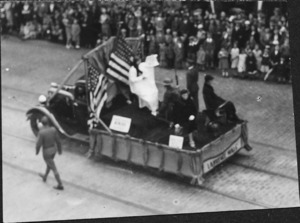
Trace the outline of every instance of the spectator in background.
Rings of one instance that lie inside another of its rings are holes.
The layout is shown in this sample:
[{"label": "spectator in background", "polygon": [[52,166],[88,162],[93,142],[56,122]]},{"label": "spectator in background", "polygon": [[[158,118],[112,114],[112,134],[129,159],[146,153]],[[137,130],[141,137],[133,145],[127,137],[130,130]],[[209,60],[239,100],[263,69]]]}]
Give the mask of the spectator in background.
[{"label": "spectator in background", "polygon": [[69,49],[72,47],[72,21],[71,17],[69,17],[66,11],[63,15],[63,24],[65,29],[66,39],[66,48]]},{"label": "spectator in background", "polygon": [[150,38],[149,43],[149,55],[156,54],[157,54],[158,50],[157,51],[158,46],[155,35],[154,30],[155,29],[151,29],[149,35],[150,33],[149,38]]},{"label": "spectator in background", "polygon": [[189,20],[187,16],[184,16],[182,22],[180,22],[179,29],[182,35],[185,34],[188,36],[190,31],[191,26]]},{"label": "spectator in background", "polygon": [[277,68],[277,76],[276,78],[277,82],[284,83],[282,82],[286,82],[288,81],[288,77],[287,72],[288,74],[287,64],[284,57],[282,57],[281,56],[280,61]]},{"label": "spectator in background", "polygon": [[253,41],[258,44],[260,44],[260,35],[255,25],[251,25],[250,39],[249,39],[250,41],[252,36],[252,41]]},{"label": "spectator in background", "polygon": [[208,33],[207,35],[207,39],[205,41],[203,45],[203,47],[206,53],[206,68],[210,69],[214,69],[214,63],[213,59],[215,47],[215,43],[213,39],[212,38],[211,33]]},{"label": "spectator in background", "polygon": [[239,23],[236,23],[232,32],[232,37],[231,39],[232,43],[237,42],[238,46],[238,48],[242,48],[246,46],[243,46],[243,39],[244,37],[242,28],[241,28]]},{"label": "spectator in background", "polygon": [[63,28],[59,21],[58,20],[54,20],[54,21],[51,26],[51,40],[53,41],[62,43],[63,41]]},{"label": "spectator in background", "polygon": [[23,19],[22,20],[22,24],[26,24],[27,22],[32,20],[33,12],[33,10],[31,6],[28,2],[25,2],[23,6],[22,13],[21,11]]},{"label": "spectator in background", "polygon": [[277,69],[280,62],[281,54],[279,50],[279,45],[275,45],[274,51],[270,53],[270,60],[272,68],[272,73],[275,77],[276,80],[278,76],[278,71]]},{"label": "spectator in background", "polygon": [[264,28],[263,30],[262,28],[260,42],[264,47],[270,44],[271,42],[271,33],[269,28]]},{"label": "spectator in background", "polygon": [[236,71],[238,66],[239,56],[240,51],[238,47],[237,46],[237,42],[235,42],[233,47],[230,52],[231,64],[231,70],[232,68],[235,72]]},{"label": "spectator in background", "polygon": [[222,47],[218,54],[219,62],[219,69],[221,70],[222,74],[223,77],[227,77],[229,76],[228,72],[229,64],[228,65],[229,55],[227,49],[224,47]]},{"label": "spectator in background", "polygon": [[197,53],[197,65],[200,70],[203,71],[205,70],[205,63],[206,57],[206,53],[203,47],[203,45],[200,45],[200,47]]},{"label": "spectator in background", "polygon": [[265,74],[268,72],[269,72],[270,66],[270,60],[269,47],[265,47],[264,52],[262,55],[261,70],[262,73]]},{"label": "spectator in background", "polygon": [[167,66],[167,59],[166,55],[167,51],[166,43],[164,42],[160,43],[159,44],[159,61],[160,67],[166,68]]},{"label": "spectator in background", "polygon": [[199,41],[194,36],[190,36],[189,38],[188,47],[186,48],[187,52],[187,60],[193,60],[195,64],[196,60],[197,55],[196,55],[199,48]]},{"label": "spectator in background", "polygon": [[173,42],[174,40],[174,45],[175,61],[175,68],[178,69],[182,69],[183,67],[184,51],[183,45],[183,41],[181,37],[174,37]]},{"label": "spectator in background", "polygon": [[250,51],[248,55],[247,54],[246,63],[246,69],[247,77],[251,78],[255,78],[257,75],[257,68],[256,63],[257,65],[256,61],[253,51]]},{"label": "spectator in background", "polygon": [[78,21],[79,20],[75,19],[74,18],[73,23],[71,27],[71,30],[72,40],[75,45],[75,48],[78,49],[80,48],[80,36],[81,28],[78,23]]},{"label": "spectator in background", "polygon": [[24,40],[31,39],[35,39],[37,36],[37,31],[35,26],[33,22],[34,21],[28,21],[24,27],[22,31],[23,31],[22,35],[22,39]]},{"label": "spectator in background", "polygon": [[285,38],[284,43],[283,41],[283,45],[281,45],[280,50],[282,57],[284,57],[286,62],[290,56],[290,49],[289,42],[289,38]]},{"label": "spectator in background", "polygon": [[238,61],[238,65],[237,67],[238,73],[240,77],[244,77],[244,75],[246,71],[246,61],[247,55],[245,51],[245,49],[242,49],[239,55]]},{"label": "spectator in background", "polygon": [[110,21],[110,17],[107,12],[107,8],[106,7],[102,7],[101,9],[101,13],[100,17],[99,22],[101,25],[101,31],[103,36],[107,36],[109,38],[111,35]]},{"label": "spectator in background", "polygon": [[136,37],[137,35],[137,19],[134,15],[133,13],[129,13],[128,18],[128,23],[127,21],[129,32],[129,37]]},{"label": "spectator in background", "polygon": [[[14,14],[13,5],[14,3],[7,1],[9,2],[4,3],[4,12],[6,20],[5,19],[6,25],[5,23],[7,31],[9,33],[11,32],[13,27],[14,27],[14,16],[13,18]],[[26,20],[29,21],[29,20],[30,19]]]},{"label": "spectator in background", "polygon": [[41,32],[42,37],[48,40],[52,39],[51,38],[51,32],[53,24],[52,25],[52,20],[50,15],[45,15],[42,19],[42,34]]},{"label": "spectator in background", "polygon": [[262,70],[261,69],[262,55],[262,51],[259,46],[260,45],[256,44],[253,50],[253,53],[255,57],[256,61],[256,66],[258,71]]}]

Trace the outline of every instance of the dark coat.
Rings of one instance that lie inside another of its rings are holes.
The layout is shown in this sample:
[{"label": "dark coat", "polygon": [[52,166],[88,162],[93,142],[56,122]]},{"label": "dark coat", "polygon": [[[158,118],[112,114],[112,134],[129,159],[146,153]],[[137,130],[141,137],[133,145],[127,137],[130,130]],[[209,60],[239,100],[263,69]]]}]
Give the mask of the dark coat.
[{"label": "dark coat", "polygon": [[252,56],[247,56],[246,61],[246,67],[248,72],[252,72],[256,70],[257,70],[256,64],[256,60],[254,55]]},{"label": "dark coat", "polygon": [[194,66],[190,71],[189,69],[186,75],[186,77],[187,89],[192,93],[197,93],[199,89],[198,82],[198,71],[196,67]]},{"label": "dark coat", "polygon": [[275,51],[271,53],[270,56],[270,60],[273,66],[277,64],[279,64],[281,56],[281,52],[280,54],[279,50],[277,54],[275,54]]},{"label": "dark coat", "polygon": [[[173,120],[174,124],[178,124],[182,126],[188,130],[188,132],[189,132],[193,131],[196,127],[196,123],[197,111],[195,104],[192,98],[190,96],[187,100],[183,100],[182,98],[175,103],[173,113]],[[189,121],[189,117],[194,114],[195,118],[193,121]]]},{"label": "dark coat", "polygon": [[225,100],[218,96],[214,93],[214,90],[212,86],[206,83],[205,83],[203,87],[203,97],[206,107],[206,109],[211,110],[216,110],[219,106],[225,102]]}]

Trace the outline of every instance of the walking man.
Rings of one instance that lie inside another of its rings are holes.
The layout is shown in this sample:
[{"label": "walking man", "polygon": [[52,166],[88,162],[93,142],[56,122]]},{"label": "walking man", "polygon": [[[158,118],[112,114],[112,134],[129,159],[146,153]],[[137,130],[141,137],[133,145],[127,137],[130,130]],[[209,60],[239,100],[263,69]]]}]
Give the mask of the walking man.
[{"label": "walking man", "polygon": [[199,105],[198,94],[199,89],[198,82],[198,69],[195,65],[195,62],[191,60],[188,60],[188,71],[186,75],[186,78],[187,88],[190,93],[191,98],[192,97],[196,107],[198,113],[199,109]]},{"label": "walking man", "polygon": [[43,157],[47,167],[46,166],[46,171],[44,175],[43,174],[39,174],[40,177],[42,177],[43,181],[46,182],[48,174],[49,174],[50,170],[52,170],[56,179],[58,183],[58,185],[54,187],[55,189],[59,190],[63,190],[64,188],[61,181],[60,176],[57,170],[56,166],[54,162],[54,158],[57,150],[60,155],[62,154],[61,144],[59,139],[58,134],[55,128],[50,126],[48,118],[45,115],[41,120],[43,127],[39,130],[36,146],[36,155],[38,155],[41,147],[43,148]]}]

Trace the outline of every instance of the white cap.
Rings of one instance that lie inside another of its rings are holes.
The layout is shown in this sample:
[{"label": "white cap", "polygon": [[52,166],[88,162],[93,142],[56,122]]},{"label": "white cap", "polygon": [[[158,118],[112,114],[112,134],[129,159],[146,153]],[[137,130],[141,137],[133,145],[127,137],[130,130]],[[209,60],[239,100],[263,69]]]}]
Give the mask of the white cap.
[{"label": "white cap", "polygon": [[40,95],[38,99],[38,100],[40,103],[44,103],[48,100],[47,99],[45,95]]}]

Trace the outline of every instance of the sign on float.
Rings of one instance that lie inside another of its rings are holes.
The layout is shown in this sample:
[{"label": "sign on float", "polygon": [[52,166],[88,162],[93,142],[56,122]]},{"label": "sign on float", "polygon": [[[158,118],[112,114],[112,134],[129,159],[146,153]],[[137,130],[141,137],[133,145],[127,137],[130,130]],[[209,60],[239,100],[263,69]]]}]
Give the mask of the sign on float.
[{"label": "sign on float", "polygon": [[204,173],[206,173],[211,170],[216,166],[221,163],[225,160],[230,157],[234,154],[241,149],[241,144],[242,146],[241,139],[240,137],[236,142],[227,148],[224,152],[217,156],[213,158],[207,160],[203,162],[203,169]]},{"label": "sign on float", "polygon": [[169,140],[169,147],[180,149],[182,149],[183,145],[184,138],[180,136],[172,135],[170,135]]},{"label": "sign on float", "polygon": [[125,133],[128,133],[131,125],[131,119],[129,118],[123,117],[121,116],[113,115],[113,117],[110,124],[109,128],[113,130]]}]

